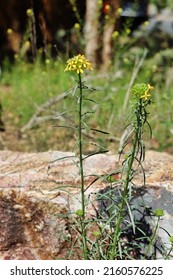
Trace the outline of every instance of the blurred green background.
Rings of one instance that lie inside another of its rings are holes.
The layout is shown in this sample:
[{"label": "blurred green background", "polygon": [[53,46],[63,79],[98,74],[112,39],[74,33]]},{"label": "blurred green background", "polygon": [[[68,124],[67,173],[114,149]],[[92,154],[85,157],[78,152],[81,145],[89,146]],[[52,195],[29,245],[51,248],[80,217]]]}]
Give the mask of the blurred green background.
[{"label": "blurred green background", "polygon": [[[33,44],[34,36],[32,32],[34,31],[33,23],[27,14],[25,28],[19,32],[21,34],[19,48],[15,50],[10,48],[8,43],[8,53],[3,49],[7,50],[7,44],[1,42],[1,70],[0,83],[1,119],[4,125],[0,134],[0,150],[7,149],[21,151],[40,151],[55,150],[69,151],[73,150],[76,140],[76,136],[73,130],[57,126],[76,125],[77,121],[77,100],[74,94],[70,94],[56,102],[55,97],[60,96],[71,88],[75,87],[77,78],[76,73],[64,72],[66,60],[73,55],[79,53],[85,53],[86,42],[84,37],[85,15],[85,7],[80,7],[78,1],[65,1],[67,5],[63,5],[63,11],[70,9],[71,18],[65,26],[59,24],[56,30],[56,42],[52,41],[45,45]],[[149,1],[150,13],[147,20],[132,28],[133,19],[127,21],[118,29],[114,30],[112,38],[112,52],[111,65],[105,68],[99,54],[93,70],[82,76],[87,86],[96,89],[92,91],[86,89],[85,94],[89,98],[93,99],[96,103],[85,102],[84,111],[92,111],[91,115],[86,113],[85,122],[92,128],[108,131],[110,135],[105,135],[93,132],[84,133],[86,142],[85,153],[93,151],[95,142],[117,154],[124,128],[129,123],[125,120],[130,111],[130,89],[134,83],[149,83],[154,86],[153,101],[149,109],[149,120],[154,134],[151,140],[149,134],[147,130],[144,136],[148,148],[173,153],[173,68],[172,35],[167,22],[168,14],[172,15],[173,6],[172,1]],[[0,21],[0,25],[7,34],[7,39],[18,32],[11,23],[4,25]],[[159,15],[168,29],[158,31],[157,20]],[[33,4],[30,0],[24,11],[25,15],[29,9],[35,12]],[[33,118],[34,114],[39,112],[39,108],[51,100],[51,104]],[[32,117],[33,121],[31,126],[26,126]],[[102,16],[107,17],[101,9]],[[62,46],[57,51],[56,46]],[[33,45],[37,53],[34,54]]]}]

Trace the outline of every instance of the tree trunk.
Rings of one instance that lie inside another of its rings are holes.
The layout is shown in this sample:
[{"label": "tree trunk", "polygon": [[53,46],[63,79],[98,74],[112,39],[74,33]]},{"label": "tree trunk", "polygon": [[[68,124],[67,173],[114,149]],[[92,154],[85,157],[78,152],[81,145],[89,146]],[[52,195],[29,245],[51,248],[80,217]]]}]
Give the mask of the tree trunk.
[{"label": "tree trunk", "polygon": [[103,36],[103,46],[102,55],[103,67],[106,68],[111,64],[112,60],[113,46],[112,35],[115,29],[118,29],[118,20],[119,16],[118,12],[118,8],[120,8],[120,1],[118,0],[109,0],[108,2],[109,6],[110,6],[106,15],[105,16],[105,22]]},{"label": "tree trunk", "polygon": [[94,68],[97,64],[97,57],[98,49],[99,29],[99,10],[98,1],[96,0],[86,0],[86,14],[85,33],[86,48],[85,51],[86,56],[92,63]]}]

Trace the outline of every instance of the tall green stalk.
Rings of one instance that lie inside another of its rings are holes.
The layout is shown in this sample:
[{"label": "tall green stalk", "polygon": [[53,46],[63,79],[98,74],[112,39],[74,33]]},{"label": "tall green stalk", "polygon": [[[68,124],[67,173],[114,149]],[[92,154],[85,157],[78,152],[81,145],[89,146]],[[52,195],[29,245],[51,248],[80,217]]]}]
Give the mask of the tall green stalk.
[{"label": "tall green stalk", "polygon": [[81,182],[81,198],[82,208],[81,223],[82,239],[83,253],[84,259],[88,259],[87,248],[86,227],[85,222],[86,211],[85,198],[84,179],[83,160],[83,156],[82,158],[83,152],[83,148],[82,129],[82,111],[83,99],[82,84],[81,75],[79,72],[78,76],[79,80],[79,112],[78,121],[79,123],[78,128],[78,132],[79,150],[79,167]]},{"label": "tall green stalk", "polygon": [[[129,184],[131,180],[132,173],[134,160],[135,160],[136,151],[139,138],[140,131],[140,127],[138,122],[137,128],[136,126],[135,134],[133,142],[132,153],[131,151],[130,159],[128,159],[128,166],[125,180],[123,185],[122,200],[120,206],[120,208],[118,214],[117,221],[114,234],[111,251],[110,259],[113,260],[117,255],[118,244],[120,232],[121,230],[121,225],[123,217],[123,214],[125,206],[128,193],[129,189]],[[138,120],[138,115],[137,118]]]},{"label": "tall green stalk", "polygon": [[145,254],[145,258],[148,258],[148,255],[150,250],[154,243],[159,226],[160,221],[162,216],[164,216],[164,210],[162,209],[158,209],[160,208],[156,209],[154,212],[154,214],[157,218],[157,220],[154,231],[150,239],[148,246],[147,246]]},{"label": "tall green stalk", "polygon": [[132,169],[135,158],[136,149],[138,140],[139,129],[137,129],[135,135],[134,142],[131,155],[130,154],[130,159],[128,165],[127,173],[125,181],[123,185],[122,200],[120,206],[120,208],[118,214],[116,226],[113,238],[112,246],[111,251],[110,260],[114,260],[116,258],[117,254],[119,237],[121,229],[121,225],[123,217],[123,214],[125,206],[128,193],[129,189],[129,182],[131,181],[131,177]]},{"label": "tall green stalk", "polygon": [[83,124],[82,120],[83,114],[82,110],[83,106],[83,86],[82,82],[81,75],[85,70],[93,70],[91,62],[83,55],[80,54],[76,56],[67,60],[67,64],[65,70],[66,71],[75,71],[78,75],[78,79],[79,97],[78,102],[79,106],[78,111],[78,136],[79,158],[79,170],[81,182],[81,202],[82,208],[81,210],[77,210],[76,213],[78,216],[80,220],[80,229],[79,231],[81,235],[82,239],[82,247],[83,257],[84,259],[88,259],[87,237],[86,226],[86,201],[85,197],[84,178],[83,157],[83,139],[82,134]]},{"label": "tall green stalk", "polygon": [[83,157],[82,159],[83,151],[83,147],[82,130],[82,106],[83,102],[82,85],[81,76],[79,72],[78,76],[79,80],[79,89],[80,93],[79,98],[79,112],[78,121],[79,123],[78,128],[78,132],[79,150],[79,157],[80,171],[81,183],[81,187],[82,205],[82,216],[84,220],[85,218],[85,202],[84,185],[84,179],[83,162]]},{"label": "tall green stalk", "polygon": [[[122,194],[121,201],[117,217],[115,228],[113,235],[113,239],[111,243],[110,254],[110,259],[113,260],[118,257],[118,243],[120,238],[121,232],[121,227],[122,221],[124,217],[124,211],[126,204],[127,199],[128,201],[129,188],[129,184],[133,178],[133,165],[136,160],[141,166],[141,161],[145,157],[144,153],[145,153],[144,145],[142,139],[143,128],[146,122],[149,125],[147,121],[147,116],[146,107],[150,102],[150,93],[149,91],[153,88],[149,85],[143,84],[138,84],[132,89],[133,97],[133,108],[132,115],[134,118],[131,123],[134,131],[134,134],[132,142],[132,150],[130,154],[125,161],[124,164],[127,164],[127,167],[125,180],[123,180],[122,188],[123,188]],[[143,174],[144,180],[145,182],[145,174]],[[123,171],[122,174],[123,176]]]}]

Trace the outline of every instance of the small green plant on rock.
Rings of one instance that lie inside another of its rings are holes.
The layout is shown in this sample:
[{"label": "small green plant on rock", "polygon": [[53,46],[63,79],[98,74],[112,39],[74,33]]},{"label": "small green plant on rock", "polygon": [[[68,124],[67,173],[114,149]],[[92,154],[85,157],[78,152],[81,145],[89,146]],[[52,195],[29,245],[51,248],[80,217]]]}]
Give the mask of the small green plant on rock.
[{"label": "small green plant on rock", "polygon": [[[121,226],[124,215],[124,211],[127,205],[129,208],[129,198],[131,199],[129,195],[131,191],[131,186],[133,183],[133,175],[135,171],[134,166],[135,161],[142,168],[144,181],[145,186],[145,173],[142,166],[142,162],[145,158],[145,146],[142,138],[143,134],[144,125],[148,124],[149,128],[151,129],[147,119],[148,114],[146,108],[151,102],[151,93],[150,93],[153,88],[149,85],[142,83],[140,84],[136,84],[132,89],[132,112],[130,116],[131,118],[131,122],[130,124],[132,128],[130,132],[130,137],[132,137],[131,143],[132,147],[130,151],[126,154],[121,175],[122,185],[122,191],[121,193],[122,197],[119,208],[117,217],[116,218],[116,222],[114,234],[112,242],[111,252],[110,259],[115,259],[119,254],[118,252],[120,247],[119,243],[121,239]],[[124,144],[124,149],[127,144],[128,145],[129,138],[128,136]],[[133,225],[134,229],[135,231],[135,225]]]}]

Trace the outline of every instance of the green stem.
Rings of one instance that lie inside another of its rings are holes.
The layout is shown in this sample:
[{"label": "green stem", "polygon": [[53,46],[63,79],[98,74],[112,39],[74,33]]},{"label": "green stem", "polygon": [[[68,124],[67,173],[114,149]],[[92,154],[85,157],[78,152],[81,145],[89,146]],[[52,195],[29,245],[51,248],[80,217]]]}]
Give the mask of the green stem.
[{"label": "green stem", "polygon": [[152,245],[156,236],[157,231],[159,226],[160,218],[161,217],[158,217],[157,224],[156,224],[154,232],[151,238],[147,248],[146,251],[145,255],[147,258],[147,256]]},{"label": "green stem", "polygon": [[117,257],[118,243],[120,233],[121,225],[123,217],[123,213],[126,202],[126,200],[128,193],[129,189],[128,187],[131,180],[131,175],[132,171],[133,163],[135,159],[135,155],[138,141],[139,135],[140,126],[138,122],[138,117],[136,114],[137,118],[137,123],[138,123],[135,134],[134,139],[132,150],[128,164],[128,168],[125,181],[124,182],[123,186],[122,199],[118,215],[117,220],[115,231],[114,233],[112,245],[110,259],[113,260]]},{"label": "green stem", "polygon": [[166,254],[164,258],[165,260],[169,260],[169,256],[171,253],[173,249],[173,245],[172,244],[169,250]]},{"label": "green stem", "polygon": [[82,86],[82,82],[80,73],[78,74],[79,80],[79,88],[80,92],[79,101],[79,123],[78,130],[79,152],[79,162],[80,168],[81,186],[81,191],[82,209],[82,218],[81,225],[82,235],[82,239],[83,251],[84,259],[87,259],[88,254],[87,253],[87,242],[86,233],[85,218],[86,214],[85,203],[85,198],[84,179],[84,175],[83,164],[83,160],[82,156],[83,154],[83,150],[82,127],[82,109],[83,101]]}]

